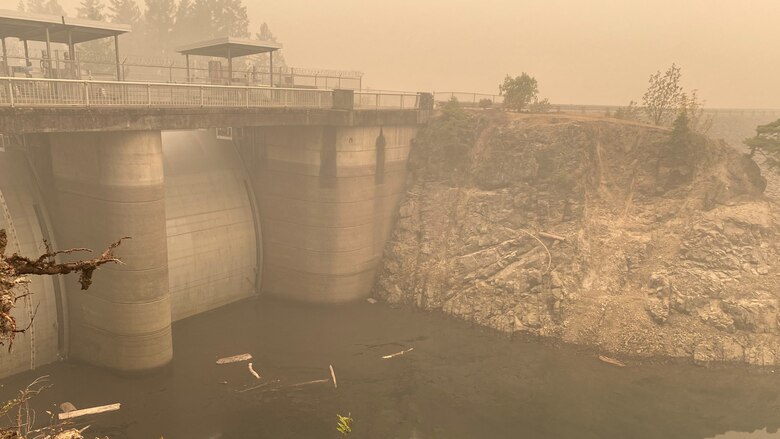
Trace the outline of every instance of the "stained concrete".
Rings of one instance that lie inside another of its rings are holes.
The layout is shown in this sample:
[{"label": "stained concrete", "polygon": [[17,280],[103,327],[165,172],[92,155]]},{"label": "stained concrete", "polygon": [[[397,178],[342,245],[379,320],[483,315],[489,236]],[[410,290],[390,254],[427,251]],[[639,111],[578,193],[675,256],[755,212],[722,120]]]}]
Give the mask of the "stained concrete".
[{"label": "stained concrete", "polygon": [[174,321],[211,310],[231,302],[256,294],[260,267],[258,260],[262,256],[259,226],[256,222],[250,183],[232,140],[217,140],[214,130],[166,132],[162,134],[165,178],[165,201],[170,294],[172,317]]},{"label": "stained concrete", "polygon": [[150,131],[106,133],[60,133],[50,136],[53,175],[57,201],[56,218],[57,234],[61,248],[86,246],[100,250],[123,235],[133,237],[121,246],[122,265],[107,265],[101,268],[89,291],[79,291],[76,276],[67,276],[71,358],[127,372],[145,371],[170,363],[172,357],[171,320],[171,304],[168,289],[168,257],[166,241],[163,160],[160,132]]},{"label": "stained concrete", "polygon": [[[32,294],[21,300],[14,314],[18,327],[25,328],[30,324],[30,318],[34,313],[33,323],[26,332],[17,335],[12,350],[7,352],[7,347],[0,348],[0,378],[28,370],[56,361],[64,347],[64,334],[62,324],[62,307],[55,286],[56,278],[37,276],[31,276],[26,287],[20,287],[19,295],[28,293]],[[22,150],[14,147],[10,147],[0,152],[0,229],[7,229],[9,240],[8,253],[19,253],[26,256],[37,256],[45,252],[44,239],[48,236],[45,211],[34,175]]]},{"label": "stained concrete", "polygon": [[[316,303],[333,303],[351,301],[367,297],[374,281],[377,263],[382,253],[406,181],[406,162],[417,128],[414,124],[383,128],[379,126],[274,128],[253,129],[241,145],[245,160],[252,165],[251,175],[258,201],[264,240],[263,293],[288,299]],[[382,174],[377,179],[377,168]]]}]

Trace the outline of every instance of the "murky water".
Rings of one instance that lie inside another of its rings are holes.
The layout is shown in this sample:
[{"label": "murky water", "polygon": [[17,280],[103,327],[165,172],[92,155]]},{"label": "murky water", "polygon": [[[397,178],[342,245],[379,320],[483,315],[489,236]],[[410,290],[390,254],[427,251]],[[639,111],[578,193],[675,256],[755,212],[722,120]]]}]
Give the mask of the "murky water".
[{"label": "murky water", "polygon": [[[441,316],[362,303],[340,307],[304,307],[264,300],[249,300],[178,323],[174,328],[175,359],[172,367],[155,376],[127,378],[86,366],[58,364],[3,381],[3,398],[38,375],[49,374],[54,387],[38,398],[39,412],[67,400],[79,408],[121,402],[121,411],[92,417],[92,435],[107,434],[114,438],[336,438],[336,414],[350,414],[354,420],[353,438],[715,438],[727,439],[777,437],[780,418],[780,374],[743,368],[709,369],[685,365],[657,365],[618,367],[600,362],[588,351],[549,345],[536,340],[510,339]],[[251,352],[255,369],[263,376],[259,382],[249,372],[246,363],[215,365],[217,357]],[[334,365],[339,389],[326,382],[271,391],[272,388],[329,377],[328,365]],[[380,357],[411,347],[415,350],[391,359]],[[267,382],[272,383],[250,391],[239,391]]]}]

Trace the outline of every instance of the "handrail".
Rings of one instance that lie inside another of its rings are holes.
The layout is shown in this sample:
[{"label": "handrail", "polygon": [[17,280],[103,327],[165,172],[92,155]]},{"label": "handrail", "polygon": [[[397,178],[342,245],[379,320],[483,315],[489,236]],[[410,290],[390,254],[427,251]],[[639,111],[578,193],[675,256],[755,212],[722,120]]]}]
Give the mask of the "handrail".
[{"label": "handrail", "polygon": [[[246,108],[268,107],[333,108],[333,89],[289,88],[244,85],[192,84],[148,82],[30,78],[0,77],[0,107],[213,107]],[[354,92],[354,109],[418,109],[420,104],[419,94],[403,92],[395,93]]]}]

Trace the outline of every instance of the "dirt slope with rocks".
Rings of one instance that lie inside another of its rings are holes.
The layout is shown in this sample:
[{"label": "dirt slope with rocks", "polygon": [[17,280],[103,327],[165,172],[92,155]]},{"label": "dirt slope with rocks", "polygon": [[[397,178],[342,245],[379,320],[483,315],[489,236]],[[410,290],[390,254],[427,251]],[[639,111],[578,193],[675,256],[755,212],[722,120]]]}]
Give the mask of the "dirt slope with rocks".
[{"label": "dirt slope with rocks", "polygon": [[392,238],[388,241],[374,296],[388,302],[410,304],[428,310],[436,310],[508,333],[523,332],[595,347],[600,352],[637,357],[665,356],[691,358],[699,362],[723,361],[765,365],[780,364],[780,329],[778,322],[780,291],[780,205],[763,195],[766,183],[755,163],[721,142],[696,137],[682,146],[671,144],[669,130],[611,119],[561,115],[521,115],[471,112],[473,138],[463,161],[452,165],[447,148],[420,141],[413,149],[407,192]]}]

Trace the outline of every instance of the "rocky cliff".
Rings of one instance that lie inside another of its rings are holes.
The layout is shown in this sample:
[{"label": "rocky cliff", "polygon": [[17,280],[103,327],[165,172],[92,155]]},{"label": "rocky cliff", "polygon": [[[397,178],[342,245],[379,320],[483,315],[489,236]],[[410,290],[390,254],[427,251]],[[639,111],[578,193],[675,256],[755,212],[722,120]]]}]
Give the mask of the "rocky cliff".
[{"label": "rocky cliff", "polygon": [[726,145],[694,135],[677,138],[668,130],[618,120],[561,115],[522,115],[460,112],[458,117],[445,114],[420,135],[412,153],[410,175],[395,231],[387,247],[374,295],[388,302],[410,304],[428,310],[437,310],[508,333],[523,332],[596,347],[600,351],[637,357],[664,356],[692,358],[700,362],[721,361],[768,365],[780,363],[780,328],[778,321],[780,290],[780,205],[763,194],[766,184],[755,163]]}]

